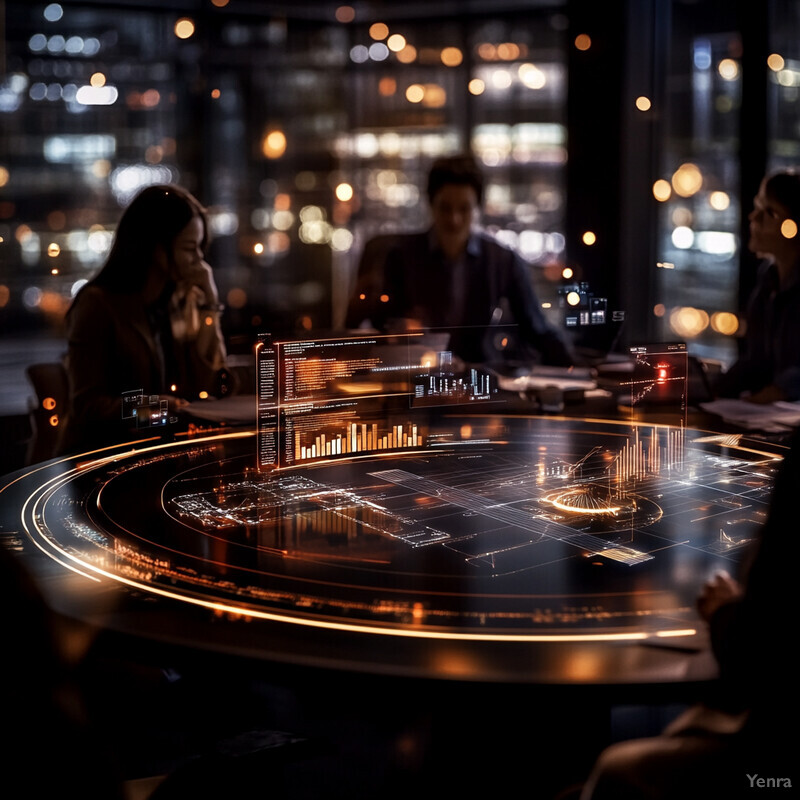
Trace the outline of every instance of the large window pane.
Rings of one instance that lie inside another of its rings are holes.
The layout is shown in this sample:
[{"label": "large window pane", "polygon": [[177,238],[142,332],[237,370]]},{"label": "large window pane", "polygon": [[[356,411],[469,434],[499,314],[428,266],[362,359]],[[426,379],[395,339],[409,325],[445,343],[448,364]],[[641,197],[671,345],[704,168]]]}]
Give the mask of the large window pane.
[{"label": "large window pane", "polygon": [[6,0],[5,67],[0,88],[0,322],[4,337],[43,332],[60,342],[65,311],[74,293],[103,263],[121,210],[140,187],[152,182],[179,181],[209,206],[213,240],[209,254],[227,310],[224,323],[235,351],[248,352],[255,330],[289,331],[339,326],[360,251],[366,239],[379,233],[418,229],[427,223],[424,184],[428,165],[435,156],[472,148],[486,169],[486,225],[529,258],[538,279],[564,248],[567,78],[564,53],[567,22],[562,2],[459,3],[362,6],[352,20],[340,13],[338,3],[316,4],[312,15],[299,6],[272,13],[270,4],[92,2],[34,3]]}]

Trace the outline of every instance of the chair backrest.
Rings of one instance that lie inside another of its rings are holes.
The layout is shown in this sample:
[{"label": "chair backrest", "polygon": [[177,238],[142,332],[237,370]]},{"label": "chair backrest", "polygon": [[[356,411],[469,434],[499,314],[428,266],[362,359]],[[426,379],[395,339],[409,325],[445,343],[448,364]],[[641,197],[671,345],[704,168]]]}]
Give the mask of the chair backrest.
[{"label": "chair backrest", "polygon": [[400,238],[399,234],[381,234],[369,239],[365,244],[359,262],[355,285],[350,295],[345,322],[346,328],[358,328],[363,321],[370,318],[376,307],[380,305],[378,298],[384,285],[384,266],[387,254]]},{"label": "chair backrest", "polygon": [[67,372],[62,362],[49,362],[29,365],[25,371],[35,393],[35,404],[30,411],[31,425],[33,432],[26,457],[27,464],[33,464],[55,457],[61,428],[65,422],[69,397],[69,388]]}]

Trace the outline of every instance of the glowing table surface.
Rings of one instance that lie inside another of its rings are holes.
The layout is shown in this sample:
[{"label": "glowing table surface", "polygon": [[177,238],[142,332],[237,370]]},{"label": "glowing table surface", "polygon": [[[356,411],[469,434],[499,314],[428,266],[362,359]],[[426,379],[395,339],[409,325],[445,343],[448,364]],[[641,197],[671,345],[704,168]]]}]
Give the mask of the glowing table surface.
[{"label": "glowing table surface", "polygon": [[256,434],[248,429],[165,444],[128,445],[41,464],[4,478],[0,520],[4,540],[32,568],[53,608],[65,616],[139,636],[276,662],[414,677],[531,683],[657,683],[695,680],[691,654],[704,648],[705,634],[693,607],[702,580],[718,567],[734,572],[765,518],[770,492],[784,450],[737,435],[593,419],[453,415],[442,419],[434,447],[342,457],[270,471],[256,470]]}]

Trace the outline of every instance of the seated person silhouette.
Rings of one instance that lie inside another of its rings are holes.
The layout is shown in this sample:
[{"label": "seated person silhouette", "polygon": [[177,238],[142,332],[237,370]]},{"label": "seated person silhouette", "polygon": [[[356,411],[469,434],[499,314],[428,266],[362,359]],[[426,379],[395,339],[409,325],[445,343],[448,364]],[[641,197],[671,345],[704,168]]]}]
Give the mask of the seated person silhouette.
[{"label": "seated person silhouette", "polygon": [[[528,265],[520,256],[474,226],[483,195],[483,178],[472,157],[460,156],[436,160],[429,171],[427,189],[432,225],[424,232],[377,237],[367,243],[362,256],[356,288],[349,306],[346,323],[349,328],[369,326],[388,333],[423,328],[445,328],[451,331],[449,348],[466,362],[504,361],[511,352],[522,361],[569,367],[575,360],[565,336],[546,321],[532,284]],[[516,347],[493,346],[486,330],[499,325],[516,325],[507,335],[515,340]]]},{"label": "seated person silhouette", "polygon": [[800,221],[800,174],[790,171],[780,171],[765,177],[754,200],[754,207],[749,216],[749,249],[765,260],[760,269],[756,286],[749,299],[746,315],[746,329],[743,354],[717,381],[713,391],[720,397],[744,397],[752,402],[761,403],[800,399],[800,236],[796,233]]},{"label": "seated person silhouette", "polygon": [[212,271],[203,256],[209,233],[204,207],[188,192],[174,184],[145,187],[133,200],[120,218],[111,251],[101,271],[80,290],[67,313],[68,349],[66,364],[69,382],[69,407],[59,450],[66,452],[119,442],[135,433],[133,420],[123,418],[123,393],[140,391],[143,396],[165,399],[171,412],[204,395],[218,396],[227,392],[225,363],[226,353],[220,322],[220,306]]},{"label": "seated person silhouette", "polygon": [[608,747],[599,757],[579,800],[665,800],[706,797],[734,798],[749,797],[760,788],[786,788],[786,780],[796,787],[799,781],[793,731],[798,711],[794,634],[796,619],[794,576],[796,569],[796,498],[800,489],[800,434],[798,430],[776,480],[767,520],[762,528],[741,583],[724,572],[715,574],[704,586],[697,600],[698,612],[707,623],[720,675],[703,700],[683,713],[659,736],[622,742]]},{"label": "seated person silhouette", "polygon": [[39,584],[21,558],[4,546],[0,546],[0,606],[3,610],[4,656],[0,665],[0,698],[6,735],[3,747],[3,777],[7,790],[4,796],[24,796],[34,798],[70,796],[94,800],[124,800],[125,795],[120,765],[106,732],[91,713],[83,686],[81,650],[74,645],[83,638],[79,635],[70,641],[69,632],[78,629],[68,625],[48,606]]}]

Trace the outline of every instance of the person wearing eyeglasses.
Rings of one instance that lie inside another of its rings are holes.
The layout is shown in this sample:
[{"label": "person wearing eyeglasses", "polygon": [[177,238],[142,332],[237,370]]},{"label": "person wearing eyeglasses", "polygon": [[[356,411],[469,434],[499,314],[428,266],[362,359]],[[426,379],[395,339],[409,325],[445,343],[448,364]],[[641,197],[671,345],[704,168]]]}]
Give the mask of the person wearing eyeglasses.
[{"label": "person wearing eyeglasses", "polygon": [[749,250],[765,260],[747,307],[744,348],[740,358],[718,379],[715,390],[719,397],[741,397],[757,404],[800,399],[800,232],[800,173],[793,170],[782,170],[766,176],[762,181],[749,217]]}]

